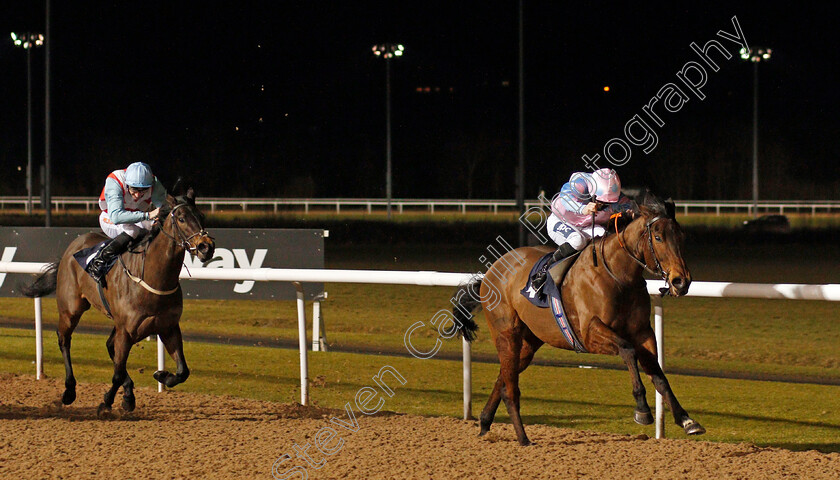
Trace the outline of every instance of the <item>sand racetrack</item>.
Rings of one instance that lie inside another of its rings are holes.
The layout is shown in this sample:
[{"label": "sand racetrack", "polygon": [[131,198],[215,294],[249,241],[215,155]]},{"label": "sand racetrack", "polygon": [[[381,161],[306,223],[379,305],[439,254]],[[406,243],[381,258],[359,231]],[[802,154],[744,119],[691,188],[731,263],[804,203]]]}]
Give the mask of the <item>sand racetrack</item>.
[{"label": "sand racetrack", "polygon": [[[495,425],[486,438],[478,438],[476,422],[383,413],[369,417],[355,412],[358,423],[355,433],[330,421],[333,416],[349,423],[347,412],[295,405],[177,392],[158,394],[149,389],[137,389],[137,411],[123,415],[116,405],[110,418],[97,418],[96,409],[106,388],[104,384],[79,384],[77,402],[67,408],[54,405],[63,389],[62,379],[35,380],[31,377],[0,373],[0,478],[273,478],[304,478],[303,472],[311,478],[466,478],[499,479],[515,478],[754,479],[788,478],[819,479],[840,479],[840,455],[761,448],[748,444],[724,444],[682,439],[653,440],[646,437],[584,432],[531,424],[527,430],[534,446],[519,448],[510,425]],[[322,464],[318,469],[295,456],[294,444],[301,448],[309,442],[310,461]],[[319,431],[324,432],[319,438],[324,449],[334,451],[327,457],[313,446]],[[274,464],[285,452],[292,456],[283,463]],[[328,425],[338,436],[326,438]]]}]

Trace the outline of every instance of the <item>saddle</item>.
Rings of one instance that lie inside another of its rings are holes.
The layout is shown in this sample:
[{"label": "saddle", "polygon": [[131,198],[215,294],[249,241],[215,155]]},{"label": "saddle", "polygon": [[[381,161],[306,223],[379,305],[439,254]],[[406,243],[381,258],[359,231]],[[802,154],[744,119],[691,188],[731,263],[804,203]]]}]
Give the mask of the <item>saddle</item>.
[{"label": "saddle", "polygon": [[[93,277],[90,271],[88,271],[88,267],[91,261],[98,256],[99,252],[110,243],[113,239],[107,239],[91,247],[85,248],[72,255],[83,270],[84,270]],[[108,273],[119,258],[115,257],[104,266],[102,274],[103,276]]]},{"label": "saddle", "polygon": [[[534,305],[540,308],[551,308],[554,318],[566,341],[579,353],[587,353],[586,349],[577,338],[569,323],[563,307],[560,292],[560,288],[567,272],[579,256],[579,252],[548,266],[554,252],[545,255],[537,261],[528,276],[528,280],[520,293],[524,296]],[[535,289],[532,284],[535,276],[545,268],[548,276],[541,289]]]},{"label": "saddle", "polygon": [[[73,255],[74,258],[84,271],[87,272],[95,281],[96,277],[88,268],[93,259],[97,257],[102,249],[106,247],[113,239],[107,239],[89,248],[83,249]],[[113,318],[110,306],[104,294],[101,282],[96,282],[98,293],[106,314],[109,318]],[[118,260],[119,256],[115,256],[103,266],[100,273],[102,278],[106,275]]]}]

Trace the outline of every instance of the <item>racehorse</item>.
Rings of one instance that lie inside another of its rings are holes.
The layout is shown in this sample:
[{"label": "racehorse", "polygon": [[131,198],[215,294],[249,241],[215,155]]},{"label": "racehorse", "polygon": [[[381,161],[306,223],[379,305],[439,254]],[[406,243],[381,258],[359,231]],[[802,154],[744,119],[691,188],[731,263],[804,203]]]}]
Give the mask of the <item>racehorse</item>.
[{"label": "racehorse", "polygon": [[55,292],[59,316],[58,327],[58,342],[65,364],[65,390],[61,398],[62,405],[71,405],[76,397],[76,384],[70,355],[72,334],[84,312],[93,306],[102,313],[113,318],[114,327],[105,345],[114,364],[112,383],[97,411],[102,415],[110,410],[119,387],[123,387],[122,410],[129,412],[135,409],[134,383],[125,369],[131,346],[152,334],[157,334],[177,366],[176,374],[165,371],[156,371],[153,378],[169,387],[185,382],[190,373],[185,360],[179,323],[183,307],[183,299],[178,278],[187,250],[204,262],[212,259],[215,247],[214,239],[203,228],[204,216],[196,207],[194,191],[190,188],[184,196],[174,197],[168,194],[158,216],[158,221],[144,241],[138,242],[137,248],[145,245],[142,251],[125,252],[106,277],[107,286],[99,293],[97,284],[80,266],[73,256],[78,251],[98,244],[107,238],[103,233],[88,233],[72,241],[59,261],[49,265],[31,285],[21,289],[25,296],[38,297]]},{"label": "racehorse", "polygon": [[[682,257],[684,234],[676,219],[673,202],[666,202],[646,191],[636,200],[641,214],[621,228],[616,218],[616,232],[594,240],[581,253],[562,282],[561,295],[570,326],[588,353],[619,355],[629,369],[636,403],[634,421],[648,426],[653,420],[639,372],[637,362],[650,377],[657,391],[662,394],[674,416],[675,422],[691,435],[705,433],[705,429],[690,417],[677,400],[657,360],[655,336],[650,324],[650,299],[642,273],[647,270],[667,280],[669,295],[680,296],[687,293],[691,280],[690,273]],[[508,252],[493,264],[484,276],[459,287],[452,299],[454,316],[465,339],[472,342],[478,327],[472,315],[480,306],[484,308],[491,335],[500,359],[500,371],[492,392],[480,416],[480,437],[490,430],[499,403],[503,398],[521,446],[530,444],[520,417],[519,376],[531,362],[536,351],[545,343],[557,348],[573,349],[560,330],[550,309],[536,307],[520,293],[534,264],[551,249],[545,247],[522,247]]]}]

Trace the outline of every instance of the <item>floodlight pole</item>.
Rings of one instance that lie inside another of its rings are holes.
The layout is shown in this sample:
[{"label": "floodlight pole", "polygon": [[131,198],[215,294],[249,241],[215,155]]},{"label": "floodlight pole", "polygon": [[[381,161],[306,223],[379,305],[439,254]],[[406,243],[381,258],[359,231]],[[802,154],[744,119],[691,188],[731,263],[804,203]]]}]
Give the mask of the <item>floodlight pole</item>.
[{"label": "floodlight pole", "polygon": [[26,214],[32,214],[32,127],[32,113],[31,74],[31,48],[26,48],[27,62],[27,156],[26,179],[27,198],[26,209]]},{"label": "floodlight pole", "polygon": [[386,77],[386,186],[387,208],[387,220],[391,221],[392,205],[392,160],[391,137],[391,94],[390,71],[390,57],[385,57]]},{"label": "floodlight pole", "polygon": [[45,82],[45,174],[44,178],[45,202],[45,227],[51,227],[51,179],[50,136],[51,130],[50,119],[50,52],[51,48],[50,17],[50,0],[46,0],[45,15]]},{"label": "floodlight pole", "polygon": [[391,145],[391,92],[390,69],[390,61],[392,57],[400,57],[404,52],[404,46],[400,44],[386,43],[372,46],[372,51],[376,57],[380,56],[385,60],[386,74],[386,186],[387,208],[387,219],[391,221],[392,203],[392,168]]},{"label": "floodlight pole", "polygon": [[518,239],[519,246],[526,246],[527,240],[524,223],[521,218],[525,212],[525,204],[524,200],[525,182],[524,163],[525,149],[524,138],[525,134],[524,119],[524,40],[523,17],[523,0],[519,0],[519,17],[518,30],[519,36],[518,81],[518,162],[516,174],[516,200],[520,218],[519,224]]},{"label": "floodlight pole", "polygon": [[12,31],[11,38],[15,46],[21,47],[26,51],[27,61],[27,161],[26,178],[27,200],[25,209],[28,214],[32,214],[32,113],[32,100],[31,59],[31,49],[43,45],[43,35],[35,33],[27,32],[20,37]]},{"label": "floodlight pole", "polygon": [[752,215],[754,219],[758,216],[758,194],[759,190],[758,179],[758,63],[771,59],[772,50],[768,48],[763,48],[755,47],[749,49],[743,48],[739,51],[742,60],[753,62],[753,147],[752,170],[752,184],[753,196]]},{"label": "floodlight pole", "polygon": [[753,218],[758,217],[758,191],[759,187],[758,182],[758,67],[759,61],[754,61],[753,64],[753,149],[752,175],[753,189]]}]

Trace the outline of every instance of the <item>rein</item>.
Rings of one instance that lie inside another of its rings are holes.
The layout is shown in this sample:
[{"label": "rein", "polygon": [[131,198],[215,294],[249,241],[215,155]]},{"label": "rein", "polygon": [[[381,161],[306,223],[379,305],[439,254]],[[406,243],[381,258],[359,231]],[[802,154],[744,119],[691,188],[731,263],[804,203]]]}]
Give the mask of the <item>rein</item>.
[{"label": "rein", "polygon": [[[144,288],[148,291],[155,294],[162,296],[169,295],[176,292],[180,287],[180,283],[173,289],[164,291],[156,289],[152,287],[141,278],[135,276],[130,272],[120,256],[120,261],[126,274],[130,279]],[[145,252],[143,252],[144,258],[143,264],[145,268]],[[145,269],[143,267],[143,272]]]}]

